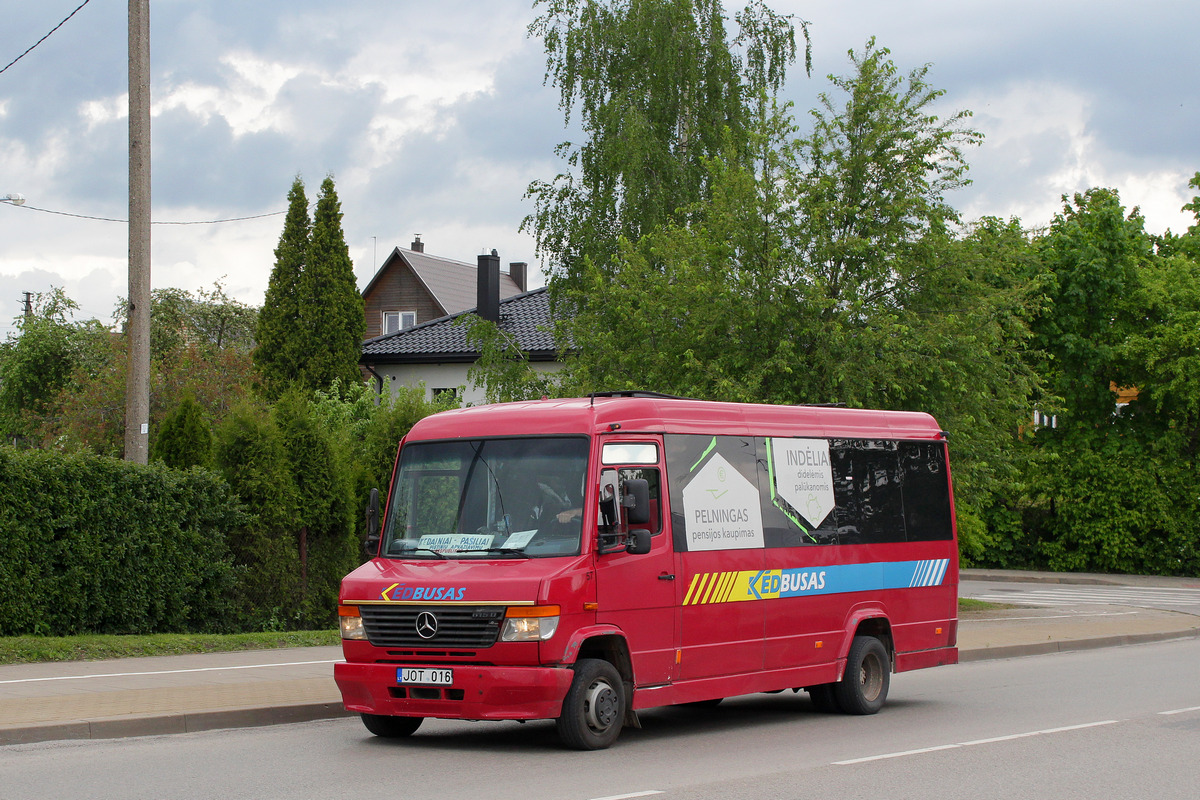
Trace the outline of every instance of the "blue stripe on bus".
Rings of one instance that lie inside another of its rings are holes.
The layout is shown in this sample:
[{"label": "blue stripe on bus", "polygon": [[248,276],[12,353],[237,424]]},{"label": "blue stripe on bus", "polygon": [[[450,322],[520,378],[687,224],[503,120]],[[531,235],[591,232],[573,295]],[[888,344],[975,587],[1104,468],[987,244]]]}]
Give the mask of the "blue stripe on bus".
[{"label": "blue stripe on bus", "polygon": [[933,559],[929,560],[838,565],[815,568],[784,569],[768,571],[779,575],[778,593],[770,592],[760,596],[788,597],[936,586],[943,584],[950,559]]},{"label": "blue stripe on bus", "polygon": [[819,567],[700,573],[692,575],[683,605],[697,605],[883,590],[942,586],[949,564],[949,559],[835,565]]}]

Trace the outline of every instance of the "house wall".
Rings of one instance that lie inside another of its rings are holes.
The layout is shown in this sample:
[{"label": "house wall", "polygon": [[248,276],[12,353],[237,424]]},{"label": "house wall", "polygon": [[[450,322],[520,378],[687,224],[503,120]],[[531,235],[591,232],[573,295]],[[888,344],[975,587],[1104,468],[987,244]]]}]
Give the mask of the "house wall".
[{"label": "house wall", "polygon": [[[395,394],[399,386],[417,387],[424,382],[426,399],[432,399],[434,389],[465,387],[460,393],[460,402],[464,405],[479,405],[486,402],[484,390],[469,381],[467,375],[471,364],[448,364],[390,365],[377,365],[374,370],[385,380],[385,391]],[[534,362],[531,367],[538,373],[558,372],[564,366],[558,362]]]},{"label": "house wall", "polygon": [[415,311],[417,324],[441,317],[445,313],[406,264],[396,259],[388,268],[388,273],[381,276],[368,294],[364,295],[364,305],[366,326],[364,338],[369,339],[382,335],[382,311]]}]

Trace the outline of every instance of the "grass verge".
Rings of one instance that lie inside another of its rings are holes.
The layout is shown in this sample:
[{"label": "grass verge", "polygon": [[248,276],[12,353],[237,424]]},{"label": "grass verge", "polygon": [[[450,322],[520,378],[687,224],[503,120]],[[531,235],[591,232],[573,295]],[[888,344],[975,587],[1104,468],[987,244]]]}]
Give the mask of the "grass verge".
[{"label": "grass verge", "polygon": [[999,604],[968,598],[959,598],[958,607],[960,614],[978,612],[983,612],[997,610],[1001,610],[1015,607],[1008,604]]},{"label": "grass verge", "polygon": [[210,634],[96,635],[53,637],[32,636],[0,637],[0,664],[107,659],[315,646],[332,646],[340,643],[338,630],[272,633]]}]

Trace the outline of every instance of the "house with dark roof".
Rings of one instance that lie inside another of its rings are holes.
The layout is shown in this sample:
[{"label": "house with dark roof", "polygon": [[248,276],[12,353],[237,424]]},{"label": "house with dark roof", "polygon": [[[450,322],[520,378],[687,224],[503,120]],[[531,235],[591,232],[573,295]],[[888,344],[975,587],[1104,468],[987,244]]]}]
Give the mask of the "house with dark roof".
[{"label": "house with dark roof", "polygon": [[[365,338],[370,339],[474,308],[477,266],[424,253],[424,244],[417,234],[409,249],[395,247],[362,292],[366,319]],[[507,273],[500,273],[499,291],[502,299],[527,291],[527,265],[523,262],[512,262]]]},{"label": "house with dark roof", "polygon": [[468,379],[468,371],[480,355],[480,351],[467,343],[467,314],[474,313],[493,322],[526,354],[535,371],[555,371],[561,368],[553,336],[548,294],[544,287],[501,298],[503,283],[499,257],[494,249],[491,254],[479,256],[475,276],[475,304],[471,307],[369,339],[363,343],[360,363],[371,376],[379,392],[395,392],[398,386],[415,387],[424,383],[427,400],[442,392],[452,392],[465,406],[485,402],[483,388],[475,385]]}]

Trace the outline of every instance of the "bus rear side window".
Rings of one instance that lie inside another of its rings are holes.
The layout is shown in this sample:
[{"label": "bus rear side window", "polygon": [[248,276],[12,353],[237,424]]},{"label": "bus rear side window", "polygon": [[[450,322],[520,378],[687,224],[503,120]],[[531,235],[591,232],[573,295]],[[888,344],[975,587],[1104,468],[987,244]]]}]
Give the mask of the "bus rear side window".
[{"label": "bus rear side window", "polygon": [[906,533],[909,541],[949,540],[953,537],[945,445],[938,442],[903,442],[900,446],[900,456],[903,478],[903,501]]}]

